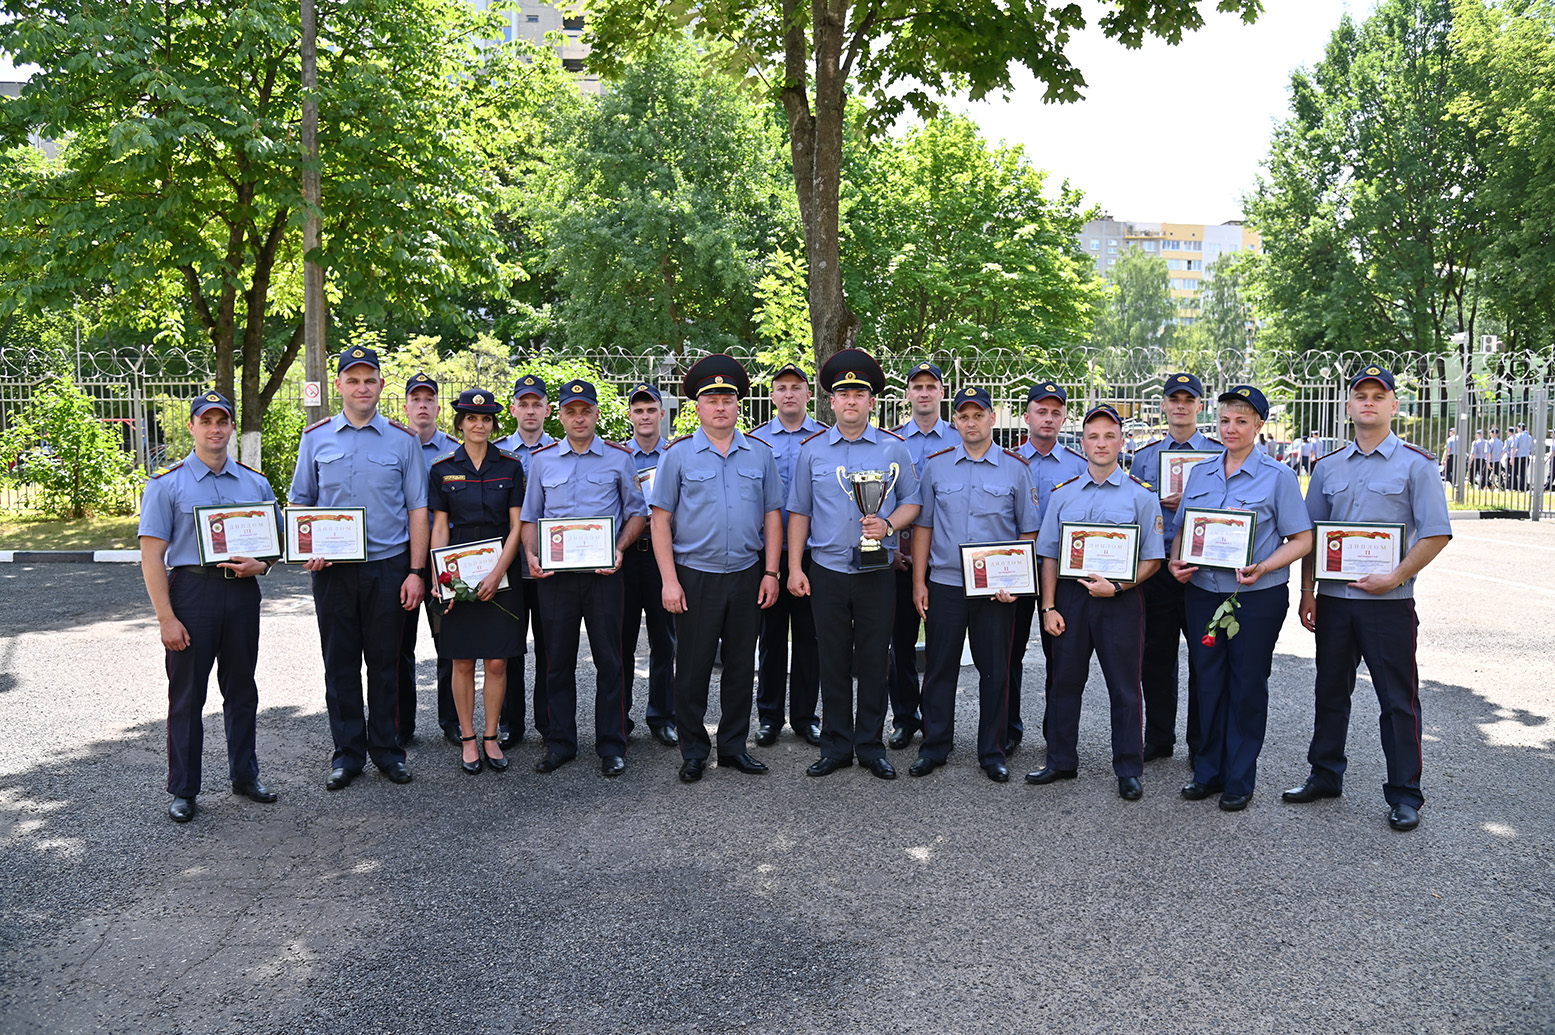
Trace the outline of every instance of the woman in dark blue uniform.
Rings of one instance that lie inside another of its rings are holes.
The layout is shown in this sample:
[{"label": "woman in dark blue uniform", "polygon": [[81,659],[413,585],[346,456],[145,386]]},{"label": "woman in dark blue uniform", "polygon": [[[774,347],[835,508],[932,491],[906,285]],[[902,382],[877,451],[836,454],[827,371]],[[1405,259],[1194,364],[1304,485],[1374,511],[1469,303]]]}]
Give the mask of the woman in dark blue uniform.
[{"label": "woman in dark blue uniform", "polygon": [[497,567],[475,587],[479,600],[446,603],[438,639],[439,656],[453,661],[452,691],[460,725],[463,770],[474,775],[482,769],[482,751],[474,733],[474,671],[476,658],[484,659],[484,760],[495,771],[506,771],[509,763],[498,746],[498,724],[506,687],[507,659],[523,652],[520,635],[523,595],[512,587],[499,592],[496,587],[520,551],[519,514],[524,492],[524,474],[518,456],[490,445],[500,407],[494,394],[481,388],[464,391],[454,404],[454,429],[464,444],[433,462],[430,469],[428,503],[432,519],[431,548],[498,538],[506,543]]}]

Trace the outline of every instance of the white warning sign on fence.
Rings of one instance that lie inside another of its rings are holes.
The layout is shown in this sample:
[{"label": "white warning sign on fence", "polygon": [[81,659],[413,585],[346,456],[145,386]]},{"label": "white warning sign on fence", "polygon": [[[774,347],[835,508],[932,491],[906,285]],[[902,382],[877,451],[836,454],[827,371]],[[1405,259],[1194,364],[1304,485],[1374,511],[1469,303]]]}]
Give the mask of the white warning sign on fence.
[{"label": "white warning sign on fence", "polygon": [[303,384],[303,405],[310,408],[320,406],[322,402],[322,383],[309,381]]}]

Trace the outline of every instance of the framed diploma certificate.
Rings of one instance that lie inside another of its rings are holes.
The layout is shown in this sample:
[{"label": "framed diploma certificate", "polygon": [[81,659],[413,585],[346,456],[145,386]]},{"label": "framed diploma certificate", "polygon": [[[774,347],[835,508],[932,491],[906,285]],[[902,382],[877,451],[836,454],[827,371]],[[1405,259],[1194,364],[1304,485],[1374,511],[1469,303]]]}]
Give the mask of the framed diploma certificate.
[{"label": "framed diploma certificate", "polygon": [[1164,497],[1180,493],[1184,490],[1189,472],[1200,462],[1221,457],[1221,453],[1217,451],[1173,450],[1162,448],[1158,455],[1159,466],[1156,485],[1159,496]]},{"label": "framed diploma certificate", "polygon": [[962,544],[960,548],[965,593],[967,597],[990,597],[1003,590],[1017,596],[1032,596],[1038,593],[1035,545],[1033,541]]},{"label": "framed diploma certificate", "polygon": [[194,507],[194,513],[201,564],[212,565],[239,557],[269,560],[281,556],[278,506],[273,502],[232,506],[222,505]]},{"label": "framed diploma certificate", "polygon": [[656,475],[656,466],[643,469],[637,472],[637,483],[640,490],[646,499],[651,502]]},{"label": "framed diploma certificate", "polygon": [[554,571],[610,569],[615,567],[616,527],[614,517],[564,518],[542,519],[537,523],[538,549],[541,568],[546,571]]},{"label": "framed diploma certificate", "polygon": [[315,557],[334,562],[366,561],[365,508],[286,507],[284,519],[287,562],[305,562]]},{"label": "framed diploma certificate", "polygon": [[1257,516],[1251,511],[1229,509],[1183,508],[1179,518],[1182,531],[1182,561],[1200,567],[1237,570],[1251,565]]},{"label": "framed diploma certificate", "polygon": [[1315,559],[1315,578],[1323,581],[1352,582],[1368,574],[1386,574],[1398,566],[1404,557],[1405,526],[1401,524],[1318,521],[1314,523],[1316,536]]},{"label": "framed diploma certificate", "polygon": [[1123,525],[1062,522],[1058,562],[1058,578],[1078,579],[1093,575],[1124,582],[1136,582],[1140,536],[1140,526],[1136,524]]},{"label": "framed diploma certificate", "polygon": [[[431,570],[439,599],[445,602],[453,600],[455,596],[454,586],[442,584],[441,575],[446,573],[463,582],[473,591],[491,573],[500,559],[505,540],[493,538],[486,540],[448,546],[431,550]],[[498,584],[498,591],[510,588],[506,572]]]}]

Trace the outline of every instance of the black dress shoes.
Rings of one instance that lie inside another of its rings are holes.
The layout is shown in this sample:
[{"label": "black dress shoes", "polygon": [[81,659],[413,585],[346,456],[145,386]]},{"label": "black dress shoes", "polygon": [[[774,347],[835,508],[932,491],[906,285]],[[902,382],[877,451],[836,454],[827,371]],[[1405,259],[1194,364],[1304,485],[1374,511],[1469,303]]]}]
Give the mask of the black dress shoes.
[{"label": "black dress shoes", "polygon": [[350,785],[360,772],[341,768],[336,768],[331,770],[325,785],[327,790],[334,791],[342,789]]},{"label": "black dress shoes", "polygon": [[405,732],[398,735],[397,739],[397,743],[399,747],[403,748],[414,745],[417,741],[413,732]]},{"label": "black dress shoes", "polygon": [[510,760],[506,757],[495,758],[486,753],[484,749],[484,742],[496,742],[500,750],[500,734],[496,736],[483,736],[483,753],[486,765],[494,772],[506,772],[510,766]]},{"label": "black dress shoes", "polygon": [[1249,803],[1252,796],[1250,792],[1246,794],[1222,794],[1219,800],[1219,807],[1222,811],[1235,812],[1245,809]]},{"label": "black dress shoes", "polygon": [[1392,806],[1389,815],[1389,825],[1396,831],[1405,832],[1413,830],[1418,826],[1419,820],[1417,807],[1403,803]]},{"label": "black dress shoes", "polygon": [[705,759],[685,759],[679,770],[679,779],[685,783],[691,783],[698,782],[703,776],[705,765]]},{"label": "black dress shoes", "polygon": [[1146,744],[1143,749],[1142,758],[1144,762],[1152,761],[1158,759],[1171,757],[1175,749],[1171,746],[1165,746]]},{"label": "black dress shoes", "polygon": [[278,800],[277,794],[261,783],[256,780],[252,781],[235,782],[231,785],[233,793],[259,803],[272,803]]},{"label": "black dress shoes", "polygon": [[1285,790],[1281,796],[1284,801],[1290,803],[1305,803],[1324,798],[1332,798],[1340,796],[1340,791],[1323,787],[1317,784],[1314,778],[1309,777],[1302,786]]},{"label": "black dress shoes", "polygon": [[818,746],[821,742],[822,736],[821,725],[818,723],[809,723],[803,732],[803,736],[807,743],[813,746]]},{"label": "black dress shoes", "polygon": [[392,782],[399,784],[405,784],[412,781],[412,774],[404,762],[392,763],[382,770],[385,776]]},{"label": "black dress shoes", "polygon": [[861,762],[869,772],[880,779],[893,780],[897,777],[897,773],[893,765],[886,758],[882,757]]},{"label": "black dress shoes", "polygon": [[935,759],[919,756],[910,766],[908,770],[909,775],[913,777],[920,777],[928,775],[943,764],[942,760]]},{"label": "black dress shoes", "polygon": [[626,759],[621,755],[602,756],[600,767],[603,775],[612,778],[617,777],[623,773],[626,767]]},{"label": "black dress shoes", "polygon": [[552,772],[571,761],[572,757],[561,756],[548,750],[545,755],[534,764],[533,768],[535,772],[544,774]]},{"label": "black dress shoes", "polygon": [[854,762],[852,757],[839,759],[822,756],[819,760],[812,764],[806,769],[807,775],[814,777],[823,777],[841,769],[853,766]]},{"label": "black dress shoes", "polygon": [[1025,780],[1028,784],[1041,785],[1048,784],[1060,780],[1071,780],[1076,778],[1077,770],[1058,770],[1051,767],[1044,767],[1026,775]]},{"label": "black dress shoes", "polygon": [[524,733],[522,727],[516,735],[507,729],[499,727],[497,744],[499,748],[504,751],[509,750],[522,741]]},{"label": "black dress shoes", "polygon": [[1182,787],[1180,793],[1183,798],[1190,801],[1196,801],[1203,800],[1223,789],[1215,786],[1200,783],[1195,780],[1190,782]]},{"label": "black dress shoes", "polygon": [[774,744],[779,738],[780,727],[767,723],[761,723],[757,728],[755,739],[756,745],[765,747]]},{"label": "black dress shoes", "polygon": [[1119,777],[1118,782],[1118,795],[1125,800],[1139,800],[1143,794],[1143,788],[1140,779],[1136,777]]},{"label": "black dress shoes", "polygon": [[911,742],[915,731],[909,727],[897,726],[892,729],[891,735],[887,742],[889,747],[894,750],[900,750],[906,748]]},{"label": "black dress shoes", "polygon": [[168,808],[168,815],[176,823],[186,823],[193,819],[196,811],[195,798],[174,797]]},{"label": "black dress shoes", "polygon": [[651,727],[651,734],[656,741],[665,746],[670,747],[678,746],[679,742],[676,726],[669,724]]},{"label": "black dress shoes", "polygon": [[735,755],[718,755],[717,760],[719,768],[732,768],[744,773],[753,774],[767,773],[768,766],[747,752],[743,752]]},{"label": "black dress shoes", "polygon": [[1014,754],[1019,748],[1022,742],[1021,738],[1012,738],[1004,743],[1004,751],[1006,758]]},{"label": "black dress shoes", "polygon": [[461,745],[461,737],[457,727],[443,727],[443,738],[445,742],[457,747]]},{"label": "black dress shoes", "polygon": [[982,768],[986,776],[992,781],[1002,783],[1009,781],[1009,771],[1006,765],[1001,762],[991,762],[983,765]]}]

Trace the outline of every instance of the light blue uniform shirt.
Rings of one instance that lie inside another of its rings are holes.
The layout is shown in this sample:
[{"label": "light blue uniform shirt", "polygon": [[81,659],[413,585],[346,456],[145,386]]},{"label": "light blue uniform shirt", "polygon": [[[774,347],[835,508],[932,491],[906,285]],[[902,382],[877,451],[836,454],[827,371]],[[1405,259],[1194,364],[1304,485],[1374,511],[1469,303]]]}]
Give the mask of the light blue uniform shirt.
[{"label": "light blue uniform shirt", "polygon": [[[433,435],[428,442],[420,443],[424,460],[429,471],[432,463],[440,457],[457,449],[460,444],[458,440],[438,429],[434,429]],[[416,441],[420,442],[418,434]]]},{"label": "light blue uniform shirt", "polygon": [[[661,437],[653,449],[644,451],[634,436],[620,443],[631,455],[634,466],[638,473],[638,484],[646,500],[651,504],[649,487],[644,487],[642,473],[650,469],[657,469],[661,464],[662,456],[669,443]],[[646,526],[640,539],[650,539],[650,533]]]},{"label": "light blue uniform shirt", "polygon": [[299,506],[365,507],[367,560],[374,561],[393,557],[407,548],[409,541],[408,512],[427,506],[428,469],[418,436],[377,412],[363,428],[354,427],[342,412],[303,432],[289,500]]},{"label": "light blue uniform shirt", "polygon": [[[961,437],[952,424],[942,419],[937,419],[929,431],[922,431],[915,420],[910,419],[892,431],[902,437],[913,463],[915,472],[921,480],[923,474],[925,458],[948,448],[961,444]],[[903,530],[898,538],[903,541],[910,539],[911,527]]]},{"label": "light blue uniform shirt", "polygon": [[[1402,523],[1405,527],[1405,555],[1422,538],[1453,534],[1443,486],[1434,459],[1404,443],[1392,433],[1371,453],[1362,452],[1352,440],[1314,465],[1306,496],[1307,513],[1315,521]],[[1357,599],[1405,599],[1413,597],[1413,578],[1396,589],[1378,596],[1340,582],[1318,581],[1317,595]]]},{"label": "light blue uniform shirt", "polygon": [[1088,472],[1052,491],[1037,540],[1037,552],[1040,557],[1059,558],[1062,526],[1064,522],[1119,524],[1137,524],[1140,528],[1140,561],[1165,558],[1161,514],[1158,500],[1152,491],[1125,473],[1119,465],[1103,482],[1096,482]]},{"label": "light blue uniform shirt", "polygon": [[1492,463],[1499,463],[1503,460],[1504,448],[1502,440],[1498,437],[1493,437],[1488,441],[1489,457]]},{"label": "light blue uniform shirt", "polygon": [[1533,443],[1532,436],[1526,432],[1520,432],[1510,440],[1509,447],[1512,456],[1519,458],[1525,458],[1531,456]]},{"label": "light blue uniform shirt", "polygon": [[527,445],[517,433],[510,435],[491,444],[497,448],[518,455],[527,479],[529,475],[529,463],[531,451],[554,443],[558,441],[543,431],[534,446]]},{"label": "light blue uniform shirt", "polygon": [[574,517],[614,517],[618,539],[624,522],[632,516],[648,516],[648,507],[637,484],[637,470],[628,451],[602,439],[596,434],[583,452],[575,452],[566,438],[546,447],[536,447],[531,455],[521,521],[536,522],[543,518]]},{"label": "light blue uniform shirt", "polygon": [[765,514],[782,509],[784,485],[770,446],[736,429],[727,455],[719,452],[701,428],[688,438],[678,439],[665,451],[654,485],[651,505],[671,514],[674,562],[702,572],[723,574],[744,571],[763,559]]},{"label": "light blue uniform shirt", "polygon": [[[1136,452],[1131,471],[1132,475],[1157,492],[1159,497],[1159,487],[1156,483],[1159,476],[1159,456],[1162,450],[1194,450],[1198,451],[1223,450],[1224,446],[1196,430],[1186,442],[1178,443],[1169,436],[1146,445]],[[1175,537],[1177,526],[1177,511],[1162,505],[1163,527],[1163,537],[1168,547]]]},{"label": "light blue uniform shirt", "polygon": [[784,489],[784,506],[782,512],[785,552],[788,515],[786,503],[791,488],[795,466],[801,445],[807,439],[828,427],[807,414],[798,430],[790,431],[775,417],[752,433],[770,446],[778,466]]},{"label": "light blue uniform shirt", "polygon": [[1049,498],[1054,487],[1088,472],[1088,463],[1083,456],[1062,445],[1055,445],[1052,451],[1045,455],[1038,452],[1029,438],[1017,450],[1028,462],[1028,474],[1037,493],[1037,502],[1040,522],[1045,516]]},{"label": "light blue uniform shirt", "polygon": [[963,444],[924,459],[919,487],[923,507],[915,523],[933,530],[929,556],[928,579],[941,585],[964,586],[960,547],[964,543],[1015,541],[1023,533],[1034,533],[1040,528],[1032,485],[1024,462],[994,445],[978,460],[968,455]]},{"label": "light blue uniform shirt", "polygon": [[148,481],[144,493],[138,534],[162,539],[168,543],[163,563],[169,567],[201,564],[193,510],[198,506],[273,502],[276,498],[269,481],[263,475],[227,457],[221,472],[213,472],[198,456],[197,451],[192,451],[182,463]]},{"label": "light blue uniform shirt", "polygon": [[[1201,462],[1190,471],[1183,495],[1183,507],[1242,510],[1251,511],[1255,516],[1252,564],[1265,560],[1277,550],[1284,538],[1312,528],[1297,476],[1293,470],[1254,449],[1236,472],[1227,479],[1224,460]],[[1209,592],[1227,594],[1235,592],[1239,587],[1233,571],[1201,568],[1191,577],[1192,584]],[[1287,584],[1289,566],[1263,574],[1255,583],[1242,588],[1249,592]]]},{"label": "light blue uniform shirt", "polygon": [[862,534],[859,509],[854,501],[852,488],[839,483],[838,466],[844,473],[868,470],[889,471],[893,462],[898,468],[897,480],[886,496],[879,512],[886,519],[899,505],[920,503],[917,479],[908,450],[900,438],[869,423],[857,440],[848,440],[836,427],[819,433],[802,445],[788,496],[789,512],[810,516],[808,543],[812,561],[839,573],[859,574],[854,553]]}]

